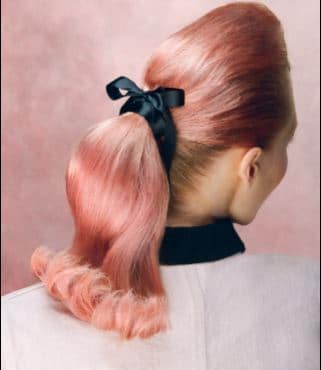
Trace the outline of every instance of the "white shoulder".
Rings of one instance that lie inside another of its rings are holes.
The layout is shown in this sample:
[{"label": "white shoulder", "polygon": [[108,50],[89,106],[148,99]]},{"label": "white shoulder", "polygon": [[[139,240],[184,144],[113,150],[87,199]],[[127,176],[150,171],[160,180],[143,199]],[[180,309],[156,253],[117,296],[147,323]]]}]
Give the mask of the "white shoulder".
[{"label": "white shoulder", "polygon": [[251,268],[251,270],[258,272],[261,270],[266,272],[280,274],[285,277],[287,276],[293,278],[293,274],[297,276],[298,278],[303,279],[307,278],[308,279],[317,280],[320,275],[320,262],[311,258],[293,255],[288,255],[276,253],[264,253],[262,254],[244,255],[244,264]]},{"label": "white shoulder", "polygon": [[296,300],[304,298],[309,298],[316,303],[320,302],[320,262],[306,257],[286,255],[274,253],[275,254],[260,254],[247,256],[247,260],[244,260],[244,267],[247,271],[247,279],[255,278],[255,281],[252,281],[255,286],[273,290],[275,290],[281,297],[285,295],[290,299]]},{"label": "white shoulder", "polygon": [[[282,255],[278,254],[269,254],[253,257],[252,272],[258,281],[250,286],[265,291],[253,296],[261,298],[261,302],[256,308],[261,311],[258,316],[262,321],[262,329],[265,328],[264,337],[267,345],[271,346],[272,352],[266,356],[274,355],[278,360],[277,364],[282,364],[281,368],[294,369],[316,370],[320,368],[320,262],[306,257]],[[272,361],[271,365],[275,366]]]},{"label": "white shoulder", "polygon": [[[16,370],[20,369],[29,370],[74,369],[84,369],[88,370],[102,368],[110,370],[110,366],[105,361],[116,348],[111,345],[106,347],[106,340],[114,337],[112,333],[106,333],[73,316],[60,302],[53,299],[49,295],[45,287],[41,282],[10,293],[1,297],[1,337],[3,345],[1,347],[3,358],[1,370]],[[102,353],[107,357],[102,357]]]},{"label": "white shoulder", "polygon": [[[220,339],[225,343],[233,343],[233,347],[236,352],[244,354],[244,363],[239,363],[239,368],[247,368],[249,358],[255,369],[269,369],[314,370],[319,369],[320,333],[320,265],[318,261],[303,257],[277,254],[239,255],[218,263],[199,266],[200,281],[204,292],[207,339],[209,346],[216,344],[217,338],[213,333],[218,333]],[[226,369],[233,368],[233,360],[226,360]]]},{"label": "white shoulder", "polygon": [[[1,341],[3,344],[1,347],[1,355],[2,359],[1,364],[1,370],[11,370],[18,369],[16,349],[14,343],[20,343],[21,338],[28,332],[23,330],[26,325],[30,324],[37,323],[37,316],[39,313],[39,308],[41,311],[41,300],[45,305],[45,292],[42,283],[38,283],[19,289],[5,295],[1,296]],[[20,351],[24,350],[19,344]]]},{"label": "white shoulder", "polygon": [[232,289],[236,288],[243,296],[258,305],[280,305],[296,307],[301,307],[306,306],[310,313],[316,315],[320,304],[320,262],[306,257],[285,255],[275,253],[273,254],[262,254],[244,255],[231,261],[226,266],[227,270],[222,272],[226,273],[229,271],[229,277],[230,283],[227,282],[228,289]]},{"label": "white shoulder", "polygon": [[17,298],[21,298],[26,296],[26,292],[27,293],[34,291],[41,290],[43,289],[43,283],[41,282],[39,282],[16,290],[1,296],[1,302],[6,305],[9,302],[16,299]]},{"label": "white shoulder", "polygon": [[48,300],[48,295],[42,282],[39,282],[20,289],[18,289],[5,295],[1,296],[1,305],[3,314],[1,317],[3,321],[10,321],[15,319],[19,317],[24,317],[24,315],[28,313],[30,321],[34,317],[39,317],[39,313],[46,310],[45,309],[52,304],[51,300]]},{"label": "white shoulder", "polygon": [[320,284],[320,262],[306,257],[286,255],[276,253],[254,254],[249,254],[245,253],[226,258],[222,260],[211,263],[198,264],[197,267],[204,285],[204,289],[215,289],[215,279],[220,279],[226,276],[226,281],[225,288],[242,287],[248,287],[250,292],[261,291],[265,288],[270,290],[274,288],[276,292],[285,289],[296,289],[297,293],[306,294],[310,292],[315,298],[319,297],[318,293]]}]

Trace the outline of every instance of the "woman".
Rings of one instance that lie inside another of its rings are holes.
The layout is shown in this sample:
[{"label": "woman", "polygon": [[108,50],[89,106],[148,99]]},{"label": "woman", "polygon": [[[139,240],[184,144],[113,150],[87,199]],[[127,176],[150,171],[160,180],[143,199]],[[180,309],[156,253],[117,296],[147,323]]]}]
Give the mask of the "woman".
[{"label": "woman", "polygon": [[74,219],[75,233],[72,246],[55,254],[44,247],[36,248],[31,259],[32,270],[42,282],[3,297],[5,316],[3,334],[7,343],[4,350],[5,369],[140,369],[198,370],[209,369],[230,370],[317,370],[319,365],[318,311],[319,307],[318,284],[319,264],[308,259],[278,255],[245,255],[245,246],[232,224],[250,224],[261,205],[285,176],[287,165],[287,148],[297,124],[286,45],[280,20],[265,6],[257,3],[239,2],[220,6],[169,37],[153,54],[145,69],[142,89],[126,77],[117,78],[107,85],[107,93],[111,99],[129,97],[118,115],[92,127],[74,149],[66,174],[67,195]]}]

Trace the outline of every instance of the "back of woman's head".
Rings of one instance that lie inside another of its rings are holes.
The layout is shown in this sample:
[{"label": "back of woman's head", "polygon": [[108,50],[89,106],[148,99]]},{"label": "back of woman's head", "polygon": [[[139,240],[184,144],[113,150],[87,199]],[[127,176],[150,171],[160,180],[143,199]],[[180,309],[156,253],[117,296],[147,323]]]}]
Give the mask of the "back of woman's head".
[{"label": "back of woman's head", "polygon": [[143,87],[151,90],[159,86],[180,88],[185,90],[185,106],[170,109],[177,129],[177,146],[170,173],[170,187],[159,151],[159,145],[144,118],[131,112],[101,122],[92,127],[74,149],[66,173],[66,190],[74,220],[75,234],[71,247],[56,253],[44,247],[37,248],[32,255],[31,263],[33,271],[44,283],[52,297],[63,302],[76,317],[89,322],[101,329],[118,331],[122,338],[147,337],[169,328],[166,296],[159,269],[158,253],[168,215],[183,211],[186,198],[200,176],[217,153],[233,146],[249,146],[256,145],[266,148],[286,123],[290,115],[288,74],[290,69],[282,27],[275,15],[265,6],[257,3],[237,2],[217,8],[170,36],[154,53],[146,66]]}]

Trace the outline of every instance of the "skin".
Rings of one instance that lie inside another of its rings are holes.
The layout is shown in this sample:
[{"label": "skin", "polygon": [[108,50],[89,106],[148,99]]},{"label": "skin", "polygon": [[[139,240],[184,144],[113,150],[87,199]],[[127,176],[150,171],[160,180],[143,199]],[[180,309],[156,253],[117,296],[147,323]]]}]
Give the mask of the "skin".
[{"label": "skin", "polygon": [[292,140],[297,124],[295,109],[289,123],[280,131],[268,150],[263,150],[259,147],[246,148],[242,147],[234,147],[227,150],[213,162],[208,171],[208,175],[199,179],[198,190],[188,196],[184,217],[178,216],[168,218],[167,226],[195,226],[215,222],[216,218],[229,217],[235,222],[244,225],[252,222],[262,204],[280,183],[286,174],[288,162],[287,150],[289,142]]}]

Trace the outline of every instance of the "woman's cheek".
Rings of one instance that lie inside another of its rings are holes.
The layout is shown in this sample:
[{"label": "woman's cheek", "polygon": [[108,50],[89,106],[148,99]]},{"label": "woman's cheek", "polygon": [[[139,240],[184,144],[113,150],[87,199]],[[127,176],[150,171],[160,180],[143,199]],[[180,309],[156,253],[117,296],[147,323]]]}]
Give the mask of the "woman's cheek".
[{"label": "woman's cheek", "polygon": [[286,150],[281,152],[276,156],[273,167],[273,169],[271,172],[271,190],[274,190],[280,183],[284,177],[286,173],[288,164],[287,152]]},{"label": "woman's cheek", "polygon": [[288,157],[286,148],[283,152],[278,165],[278,183],[280,183],[284,177],[287,171],[288,163]]}]

